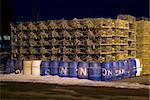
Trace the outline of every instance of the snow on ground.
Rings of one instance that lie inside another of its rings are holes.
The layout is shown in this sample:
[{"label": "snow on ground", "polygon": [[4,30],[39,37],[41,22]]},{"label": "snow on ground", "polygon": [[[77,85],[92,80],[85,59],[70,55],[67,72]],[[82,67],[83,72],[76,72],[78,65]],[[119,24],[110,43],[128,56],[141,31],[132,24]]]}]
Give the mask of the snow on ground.
[{"label": "snow on ground", "polygon": [[65,77],[53,76],[47,75],[49,76],[31,76],[33,75],[28,76],[20,74],[0,74],[0,80],[6,82],[4,81],[13,82],[24,82],[39,83],[51,84],[64,85],[72,85],[83,86],[87,86],[102,87],[102,86],[107,87],[122,88],[136,89],[140,89],[142,88],[146,89],[150,89],[150,86],[148,85],[141,84],[137,83],[121,82],[113,82],[97,81],[93,81],[85,79],[71,78]]}]

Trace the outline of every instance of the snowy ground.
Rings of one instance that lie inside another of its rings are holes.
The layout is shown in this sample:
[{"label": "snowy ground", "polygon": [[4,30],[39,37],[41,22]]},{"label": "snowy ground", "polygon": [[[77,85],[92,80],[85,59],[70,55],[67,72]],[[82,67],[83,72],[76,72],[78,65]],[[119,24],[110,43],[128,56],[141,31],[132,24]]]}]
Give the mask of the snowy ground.
[{"label": "snowy ground", "polygon": [[88,86],[103,87],[101,86],[106,87],[124,88],[135,89],[139,89],[143,88],[146,89],[150,89],[150,86],[148,85],[141,84],[137,83],[121,82],[116,82],[118,81],[112,82],[97,81],[93,81],[85,79],[71,78],[64,77],[54,76],[27,76],[19,74],[1,74],[0,76],[0,80],[3,82],[24,82],[39,83],[51,84],[64,85],[71,85],[84,86]]}]

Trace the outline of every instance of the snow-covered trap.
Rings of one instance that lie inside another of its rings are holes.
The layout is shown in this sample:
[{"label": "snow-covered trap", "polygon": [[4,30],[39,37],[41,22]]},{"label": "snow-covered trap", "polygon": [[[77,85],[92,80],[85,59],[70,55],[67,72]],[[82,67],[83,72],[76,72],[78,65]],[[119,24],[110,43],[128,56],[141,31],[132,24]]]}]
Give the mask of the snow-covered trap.
[{"label": "snow-covered trap", "polygon": [[81,62],[71,61],[73,62],[61,61],[57,61],[55,60],[51,61],[33,60],[24,61],[20,60],[8,60],[6,66],[6,74],[11,74],[11,73],[27,75],[40,76],[46,76],[50,75],[53,76],[68,77],[72,77],[82,79],[86,79],[98,81],[107,81],[124,79],[124,78],[140,76],[141,74],[142,69],[142,65],[140,64],[140,60],[135,58],[133,59],[134,58],[130,59],[121,60],[109,62],[84,62],[86,61]]}]

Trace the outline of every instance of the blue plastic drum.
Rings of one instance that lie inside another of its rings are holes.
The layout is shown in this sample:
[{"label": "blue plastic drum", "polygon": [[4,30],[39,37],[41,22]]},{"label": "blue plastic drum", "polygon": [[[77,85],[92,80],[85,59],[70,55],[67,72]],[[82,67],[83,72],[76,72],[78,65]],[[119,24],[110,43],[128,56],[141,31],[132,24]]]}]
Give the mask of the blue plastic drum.
[{"label": "blue plastic drum", "polygon": [[120,60],[118,61],[119,67],[119,79],[123,79],[124,77],[125,71],[124,60]]},{"label": "blue plastic drum", "polygon": [[128,59],[129,69],[129,77],[135,77],[137,72],[136,67],[136,61],[133,57],[132,59]]},{"label": "blue plastic drum", "polygon": [[92,62],[90,63],[89,72],[89,79],[92,80],[98,81],[102,79],[100,79],[101,77],[101,73],[100,64],[102,63],[96,62]]},{"label": "blue plastic drum", "polygon": [[128,60],[125,60],[123,61],[124,65],[124,71],[125,69],[124,77],[128,77],[129,75],[129,66],[128,68],[129,64],[128,66]]},{"label": "blue plastic drum", "polygon": [[48,61],[42,61],[40,69],[41,73],[40,71],[41,76],[49,75],[50,73],[50,67],[49,63],[51,62]]},{"label": "blue plastic drum", "polygon": [[6,73],[9,74],[14,72],[15,64],[15,60],[9,59],[6,64]]},{"label": "blue plastic drum", "polygon": [[112,64],[113,77],[113,80],[119,80],[121,77],[121,73],[119,63],[119,61],[113,61]]},{"label": "blue plastic drum", "polygon": [[73,61],[69,63],[69,77],[77,77],[77,72],[78,62],[74,61]]},{"label": "blue plastic drum", "polygon": [[87,62],[80,62],[78,68],[78,78],[81,79],[88,79],[88,71],[89,63]]},{"label": "blue plastic drum", "polygon": [[111,81],[113,78],[112,63],[113,62],[103,62],[102,65],[101,74],[102,72],[101,79],[103,81]]},{"label": "blue plastic drum", "polygon": [[61,77],[68,77],[68,71],[69,63],[64,61],[60,61],[59,68],[59,74],[57,74]]},{"label": "blue plastic drum", "polygon": [[50,75],[58,75],[58,70],[59,62],[55,60],[54,61],[50,61]]}]

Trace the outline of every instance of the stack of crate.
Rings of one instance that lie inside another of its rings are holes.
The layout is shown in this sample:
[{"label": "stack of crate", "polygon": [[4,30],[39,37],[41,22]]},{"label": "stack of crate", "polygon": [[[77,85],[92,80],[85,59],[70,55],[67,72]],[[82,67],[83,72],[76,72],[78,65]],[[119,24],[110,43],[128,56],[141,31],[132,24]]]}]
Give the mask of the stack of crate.
[{"label": "stack of crate", "polygon": [[75,57],[74,61],[75,60],[80,61],[88,61],[91,56],[90,56],[92,52],[90,51],[91,49],[92,44],[90,43],[93,43],[91,39],[92,39],[91,33],[92,34],[93,34],[92,30],[91,32],[92,24],[91,20],[87,18],[88,19],[75,19],[71,21],[70,20],[70,25],[74,27],[71,27],[73,32],[72,33],[71,37],[72,37],[74,48],[73,53]]},{"label": "stack of crate", "polygon": [[101,21],[101,29],[99,29],[101,32],[100,39],[101,37],[100,41],[101,39],[100,49],[101,47],[101,60],[104,61],[111,61],[112,59],[112,53],[111,55],[112,51],[112,31],[113,23],[112,19],[108,18],[104,19],[106,18],[102,18]]},{"label": "stack of crate", "polygon": [[125,59],[128,57],[128,36],[129,32],[128,34],[129,26],[129,25],[128,21],[123,20],[119,19],[116,19],[116,26],[114,30],[114,34],[113,37],[114,41],[113,39],[114,43],[113,44],[115,43],[115,48],[114,48],[116,52],[116,60],[120,60]]},{"label": "stack of crate", "polygon": [[142,20],[136,21],[137,33],[136,37],[137,43],[136,41],[137,48],[137,52],[136,50],[137,54],[137,58],[141,58],[139,59],[141,60],[143,65],[143,69],[142,74],[150,74],[150,51],[149,53],[150,47],[150,21],[143,19]]},{"label": "stack of crate", "polygon": [[129,23],[128,38],[128,58],[135,58],[136,56],[136,18],[134,16],[128,15],[119,15],[118,14],[117,19],[127,20]]},{"label": "stack of crate", "polygon": [[83,19],[78,19],[80,20],[81,28],[82,26],[81,32],[80,39],[79,39],[81,43],[80,48],[80,59],[84,61],[91,61],[95,58],[93,56],[95,53],[95,57],[97,56],[94,51],[96,48],[93,48],[93,47],[95,44],[93,40],[94,36],[93,22],[92,21],[90,18],[87,18]]},{"label": "stack of crate", "polygon": [[62,20],[62,23],[61,21],[60,26],[61,24],[60,29],[62,29],[62,31],[60,33],[63,40],[64,41],[61,41],[63,45],[61,46],[63,47],[62,51],[63,55],[63,59],[64,61],[68,61],[73,60],[73,54],[74,56],[73,51],[74,49],[73,40],[72,40],[70,28],[68,20]]},{"label": "stack of crate", "polygon": [[[25,57],[28,58],[29,56],[29,59],[41,59],[41,55],[42,56],[40,51],[41,49],[42,44],[41,43],[41,36],[40,36],[43,30],[44,29],[40,29],[39,25],[40,27],[40,22],[38,23],[33,22],[33,24],[32,22],[28,23],[27,28],[27,30],[28,32],[23,34],[23,35],[27,34],[29,36],[26,36],[30,39],[29,40],[28,42],[26,41],[27,44],[29,41],[29,48],[26,49],[29,49],[29,55]],[[22,43],[21,41],[20,43]],[[23,50],[25,50],[24,48]]]},{"label": "stack of crate", "polygon": [[27,45],[26,41],[29,41],[28,38],[27,34],[24,33],[24,31],[28,29],[27,28],[23,23],[18,23],[15,25],[16,24],[13,25],[11,24],[12,27],[16,27],[14,28],[12,28],[11,35],[11,41],[12,53],[12,57],[15,58],[19,58],[23,55],[21,54],[29,53],[29,51],[27,52],[24,51],[28,51],[26,50],[30,48],[25,47],[28,45],[29,47],[29,42]]},{"label": "stack of crate", "polygon": [[41,54],[45,54],[43,52],[42,44],[44,39],[46,38],[45,35],[46,34],[44,30],[45,30],[46,26],[45,27],[45,28],[43,27],[44,25],[42,27],[43,22],[36,23],[34,22],[29,22],[23,23],[19,22],[21,23],[17,23],[16,31],[13,31],[12,29],[11,37],[12,37],[11,41],[12,49],[12,54],[13,58],[26,59],[41,59],[43,55]]},{"label": "stack of crate", "polygon": [[98,18],[95,24],[98,31],[95,33],[97,37],[97,34],[99,34],[99,38],[100,37],[98,41],[100,42],[100,55],[101,61],[109,61],[125,59],[128,57],[128,40],[127,42],[128,37],[128,33],[129,25],[128,21],[126,21],[118,19],[116,20],[117,19],[103,18]]},{"label": "stack of crate", "polygon": [[47,21],[29,22],[22,22],[15,24],[10,24],[14,27],[16,27],[15,31],[12,27],[12,50],[13,58],[32,59],[53,60],[75,61],[109,61],[125,59],[128,57],[128,43],[129,25],[128,21],[123,20],[119,19],[103,18],[83,18],[85,19],[61,20],[51,20]]}]

